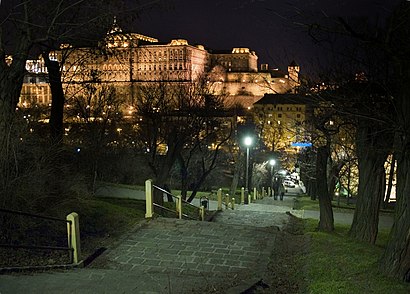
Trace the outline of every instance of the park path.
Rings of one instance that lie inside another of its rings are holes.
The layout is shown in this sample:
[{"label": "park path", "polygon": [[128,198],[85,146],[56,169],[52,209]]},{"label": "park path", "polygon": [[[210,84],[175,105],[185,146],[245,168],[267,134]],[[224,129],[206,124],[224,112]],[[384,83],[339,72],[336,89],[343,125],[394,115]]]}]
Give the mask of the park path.
[{"label": "park path", "polygon": [[[290,214],[305,218],[315,212],[292,210],[294,197],[286,195],[283,201],[275,200],[270,196],[248,205],[237,205],[234,210],[225,210],[216,214],[212,222],[206,222],[161,218],[142,222],[127,234],[116,247],[110,248],[87,267],[63,271],[48,271],[43,273],[0,275],[0,294],[13,293],[215,293],[215,289],[225,289],[224,293],[240,293],[265,276],[269,262],[274,259],[276,242],[279,233],[287,225]],[[335,223],[350,223],[352,214],[335,214]],[[385,226],[390,226],[388,221]]]},{"label": "park path", "polygon": [[117,246],[106,251],[89,266],[65,271],[49,271],[44,273],[0,275],[0,293],[154,293],[209,293],[217,289],[225,288],[227,293],[238,293],[259,280],[265,273],[275,245],[275,240],[280,228],[286,224],[288,216],[285,212],[289,207],[279,208],[270,204],[270,210],[261,203],[237,206],[237,210],[226,210],[217,214],[213,222],[204,222],[162,218],[145,221],[125,236]]}]

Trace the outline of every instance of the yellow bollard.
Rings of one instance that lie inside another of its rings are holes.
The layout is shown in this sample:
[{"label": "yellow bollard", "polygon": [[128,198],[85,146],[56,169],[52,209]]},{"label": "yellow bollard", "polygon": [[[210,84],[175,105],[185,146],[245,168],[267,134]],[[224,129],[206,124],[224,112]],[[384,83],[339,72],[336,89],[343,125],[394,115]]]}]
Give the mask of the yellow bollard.
[{"label": "yellow bollard", "polygon": [[265,196],[266,191],[265,193],[265,187],[262,187],[262,194],[261,199],[263,199],[266,195]]},{"label": "yellow bollard", "polygon": [[146,209],[145,218],[152,218],[153,216],[153,192],[152,181],[151,179],[147,179],[145,183],[146,204]]},{"label": "yellow bollard", "polygon": [[257,190],[255,186],[253,190],[254,190],[253,194],[254,192],[254,198],[256,201],[257,194]]},{"label": "yellow bollard", "polygon": [[182,196],[177,196],[176,206],[176,210],[178,214],[178,218],[181,219],[182,219]]},{"label": "yellow bollard", "polygon": [[200,206],[200,217],[201,221],[204,221],[205,219],[205,208],[204,206]]},{"label": "yellow bollard", "polygon": [[72,262],[75,264],[79,264],[81,257],[80,234],[79,221],[79,217],[77,213],[73,212],[66,216],[66,220],[68,221],[67,225],[68,241],[68,247],[74,250],[70,252],[72,258]]},{"label": "yellow bollard", "polygon": [[232,210],[234,210],[235,202],[235,198],[232,198],[231,202],[232,204],[231,203]]},{"label": "yellow bollard", "polygon": [[252,197],[249,193],[248,198],[248,204],[252,203]]},{"label": "yellow bollard", "polygon": [[220,189],[222,188],[218,189],[217,194],[218,205],[217,210],[220,211],[222,210],[222,189]]},{"label": "yellow bollard", "polygon": [[225,201],[226,209],[228,209],[229,205],[229,194],[226,194],[225,197]]},{"label": "yellow bollard", "polygon": [[244,204],[245,196],[245,190],[243,186],[241,189],[241,204]]}]

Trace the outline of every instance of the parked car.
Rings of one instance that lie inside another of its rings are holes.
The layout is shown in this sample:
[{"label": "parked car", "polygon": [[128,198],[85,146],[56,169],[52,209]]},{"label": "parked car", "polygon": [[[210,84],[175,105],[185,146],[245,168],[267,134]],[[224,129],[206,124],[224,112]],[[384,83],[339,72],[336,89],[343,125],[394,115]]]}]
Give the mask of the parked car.
[{"label": "parked car", "polygon": [[286,180],[285,179],[284,184],[286,187],[294,188],[296,186],[294,182],[290,180]]}]

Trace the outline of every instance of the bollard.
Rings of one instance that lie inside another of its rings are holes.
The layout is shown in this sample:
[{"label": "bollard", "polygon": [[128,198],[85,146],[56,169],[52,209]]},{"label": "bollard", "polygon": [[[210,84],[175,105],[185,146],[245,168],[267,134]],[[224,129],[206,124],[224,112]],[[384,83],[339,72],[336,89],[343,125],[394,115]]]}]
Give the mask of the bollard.
[{"label": "bollard", "polygon": [[220,211],[222,210],[222,189],[220,189],[222,188],[218,189],[217,194],[218,205],[217,210]]},{"label": "bollard", "polygon": [[263,199],[266,195],[265,196],[266,191],[265,193],[265,187],[262,187],[262,194],[261,199]]},{"label": "bollard", "polygon": [[205,208],[204,206],[200,206],[200,217],[201,221],[204,221],[205,219]]},{"label": "bollard", "polygon": [[231,206],[232,210],[234,210],[235,202],[235,198],[232,198],[231,203],[232,203]]},{"label": "bollard", "polygon": [[241,204],[244,204],[245,200],[245,190],[243,186],[241,189]]},{"label": "bollard", "polygon": [[145,218],[152,218],[153,216],[153,192],[152,181],[153,180],[149,179],[145,181],[145,186],[146,204],[146,211]]},{"label": "bollard", "polygon": [[68,243],[68,247],[73,250],[70,253],[71,259],[74,264],[78,264],[80,260],[81,256],[80,235],[79,221],[79,217],[77,213],[73,212],[68,215],[67,214],[66,220],[70,222],[67,223]]},{"label": "bollard", "polygon": [[254,194],[255,200],[257,195],[257,190],[255,186],[254,189]]},{"label": "bollard", "polygon": [[268,197],[271,197],[272,195],[272,191],[271,187],[268,187]]},{"label": "bollard", "polygon": [[249,193],[248,198],[248,203],[249,205],[252,201],[252,197]]},{"label": "bollard", "polygon": [[176,203],[176,210],[178,214],[178,218],[181,219],[182,219],[182,196],[177,196]]},{"label": "bollard", "polygon": [[226,209],[228,209],[229,205],[229,194],[226,194],[225,197],[225,201]]}]

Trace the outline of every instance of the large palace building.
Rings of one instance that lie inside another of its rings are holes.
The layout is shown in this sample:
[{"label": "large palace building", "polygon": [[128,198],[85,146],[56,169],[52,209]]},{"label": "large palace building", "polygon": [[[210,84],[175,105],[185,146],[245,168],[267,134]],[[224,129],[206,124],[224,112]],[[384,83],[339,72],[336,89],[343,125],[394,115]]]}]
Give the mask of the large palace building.
[{"label": "large palace building", "polygon": [[[296,93],[299,83],[299,66],[293,62],[288,66],[288,73],[270,69],[265,63],[258,67],[258,58],[255,52],[247,48],[234,48],[229,51],[217,51],[207,50],[204,46],[189,44],[187,40],[181,39],[172,40],[168,43],[161,43],[154,38],[135,33],[124,33],[115,20],[112,27],[98,46],[75,48],[68,44],[61,47],[61,49],[50,54],[50,59],[59,61],[62,67],[62,77],[66,93],[66,98],[76,93],[76,87],[80,84],[93,83],[114,85],[118,93],[133,100],[136,86],[140,83],[146,83],[162,81],[171,82],[193,82],[206,75],[208,79],[208,85],[215,94],[225,94],[225,104],[241,104],[245,107],[249,107],[266,94]],[[20,105],[25,106],[36,104],[51,104],[51,94],[48,82],[47,70],[43,61],[40,57],[38,60],[28,60],[26,66],[27,72],[21,94]]]}]

